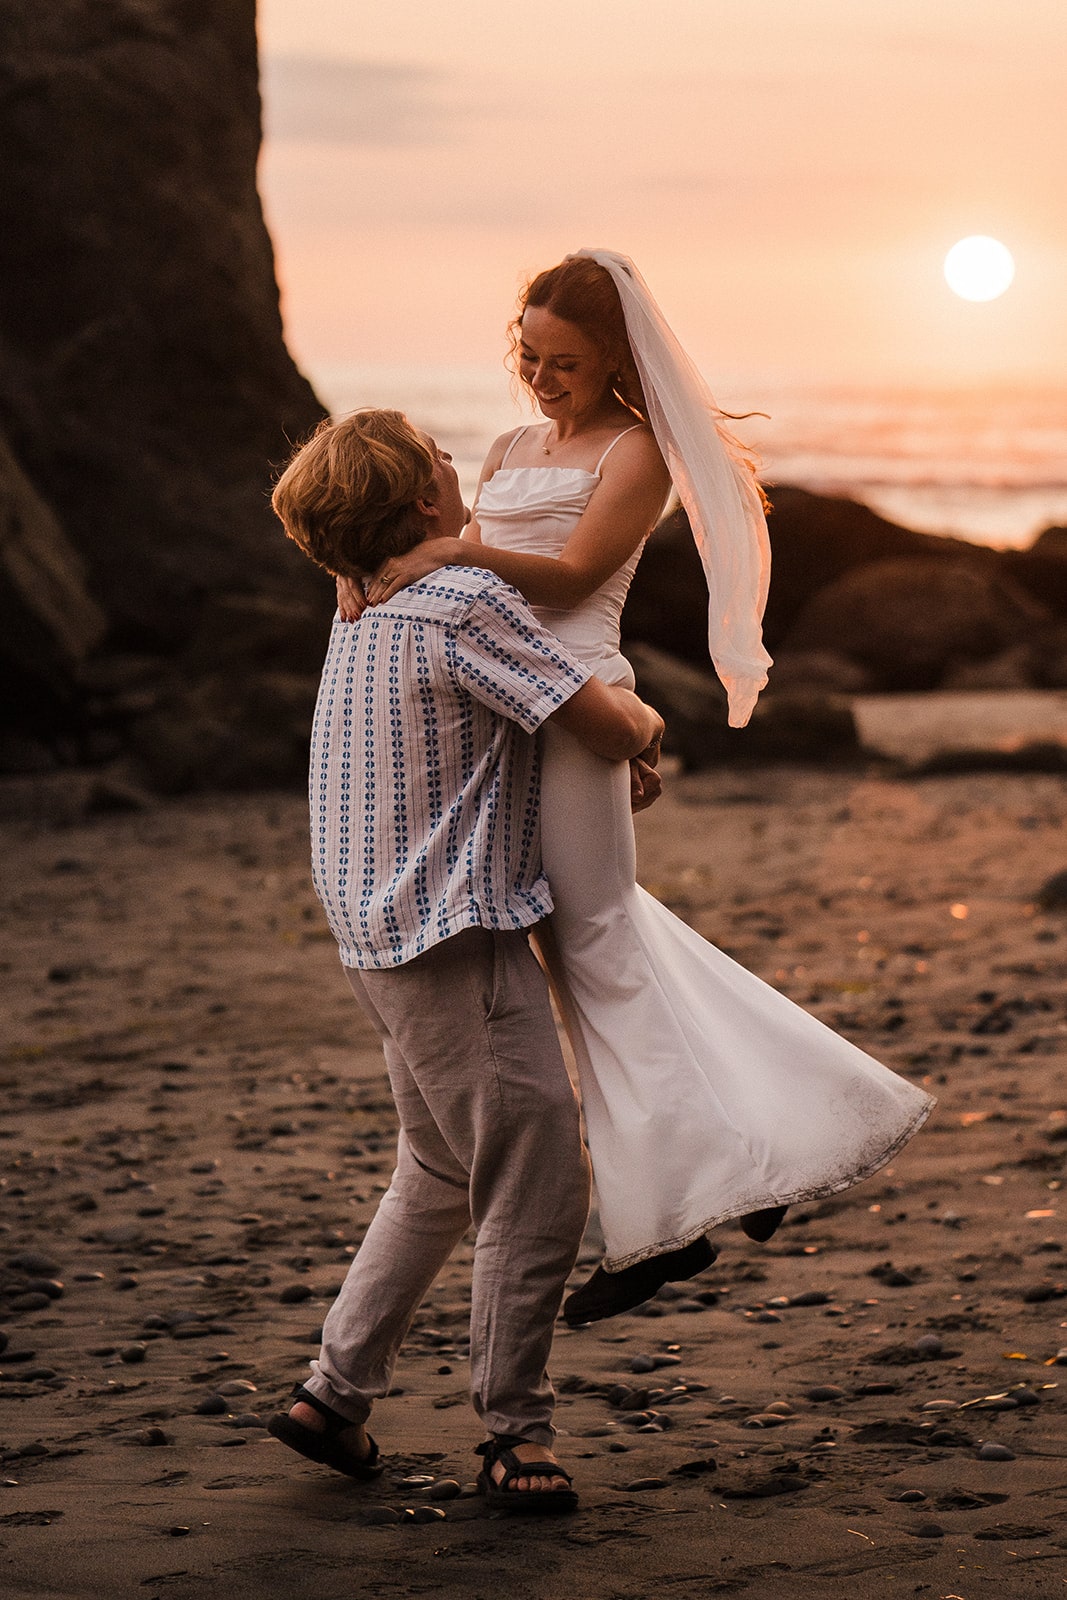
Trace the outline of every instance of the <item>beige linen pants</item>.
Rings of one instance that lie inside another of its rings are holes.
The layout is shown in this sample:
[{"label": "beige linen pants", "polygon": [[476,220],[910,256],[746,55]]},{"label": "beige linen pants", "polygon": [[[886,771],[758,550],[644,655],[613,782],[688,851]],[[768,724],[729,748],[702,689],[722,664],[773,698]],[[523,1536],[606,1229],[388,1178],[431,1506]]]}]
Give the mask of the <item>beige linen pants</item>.
[{"label": "beige linen pants", "polygon": [[471,1386],[473,1406],[489,1432],[513,1434],[543,1445],[551,1442],[554,1394],[545,1371],[554,1323],[587,1217],[590,1180],[575,1097],[562,1059],[543,975],[523,934],[471,927],[402,966],[381,970],[346,970],[358,1000],[381,1036],[400,1125],[396,1170],[324,1324],[322,1348],[305,1387],[351,1421],[365,1421],[373,1400],[387,1392],[403,1338],[425,1292],[471,1224],[477,1232],[472,1277]]}]

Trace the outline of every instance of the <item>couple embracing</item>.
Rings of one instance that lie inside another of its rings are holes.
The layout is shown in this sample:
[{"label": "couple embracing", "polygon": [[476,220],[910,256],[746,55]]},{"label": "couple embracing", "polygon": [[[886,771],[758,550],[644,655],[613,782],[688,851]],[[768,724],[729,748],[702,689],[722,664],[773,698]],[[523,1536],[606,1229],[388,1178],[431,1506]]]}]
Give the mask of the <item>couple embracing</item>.
[{"label": "couple embracing", "polygon": [[381,1037],[400,1123],[396,1171],[325,1323],[320,1358],[270,1431],[303,1455],[359,1478],[382,1470],[366,1424],[420,1301],[457,1242],[473,1226],[471,1399],[486,1432],[479,1485],[491,1507],[512,1512],[572,1510],[578,1498],[551,1451],[553,1394],[546,1370],[552,1330],[587,1217],[590,1171],[542,971],[548,969],[574,1053],[606,1247],[605,1260],[562,1307],[572,1326],[620,1313],[716,1259],[707,1232],[732,1217],[755,1239],[768,1239],[792,1202],[841,1191],[883,1166],[929,1115],[931,1101],[701,939],[637,886],[631,811],[654,800],[661,717],[637,698],[619,643],[619,618],[632,574],[673,482],[687,510],[709,583],[709,647],[737,726],[747,721],[770,664],[759,637],[769,563],[763,500],[751,465],[630,261],[607,251],[582,251],[532,280],[511,330],[518,371],[545,419],[496,441],[469,517],[449,457],[397,412],[361,412],[322,426],[279,479],[273,503],[290,537],[338,578],[339,604],[315,712],[310,787],[314,879],[357,999]]}]

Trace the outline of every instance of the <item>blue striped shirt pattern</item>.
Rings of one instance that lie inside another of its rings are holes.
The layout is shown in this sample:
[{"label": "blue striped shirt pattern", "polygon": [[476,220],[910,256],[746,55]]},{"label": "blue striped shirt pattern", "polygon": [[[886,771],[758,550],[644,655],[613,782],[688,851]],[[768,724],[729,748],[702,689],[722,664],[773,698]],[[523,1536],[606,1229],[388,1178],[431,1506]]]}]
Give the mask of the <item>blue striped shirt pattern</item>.
[{"label": "blue striped shirt pattern", "polygon": [[530,926],[552,910],[550,890],[541,866],[536,729],[592,675],[536,621],[522,597],[498,577],[482,569],[449,567],[399,592],[388,604],[368,609],[354,625],[335,618],[318,695],[312,733],[309,787],[314,884],[346,967],[387,968],[407,961],[470,925],[512,930]]}]

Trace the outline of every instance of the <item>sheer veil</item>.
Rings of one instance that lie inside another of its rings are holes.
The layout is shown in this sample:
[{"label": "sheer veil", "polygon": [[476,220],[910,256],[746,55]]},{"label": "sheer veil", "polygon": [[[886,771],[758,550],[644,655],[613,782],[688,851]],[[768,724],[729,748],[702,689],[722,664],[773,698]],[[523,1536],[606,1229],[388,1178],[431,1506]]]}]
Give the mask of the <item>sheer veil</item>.
[{"label": "sheer veil", "polygon": [[585,248],[574,254],[593,260],[610,272],[619,293],[630,343],[649,408],[649,421],[688,518],[705,573],[709,596],[709,650],[714,667],[728,693],[730,726],[741,727],[748,722],[772,661],[762,643],[761,624],[769,586],[770,550],[765,514],[753,472],[740,443],[729,433],[708,386],[666,322],[639,271],[629,258],[611,251]]}]

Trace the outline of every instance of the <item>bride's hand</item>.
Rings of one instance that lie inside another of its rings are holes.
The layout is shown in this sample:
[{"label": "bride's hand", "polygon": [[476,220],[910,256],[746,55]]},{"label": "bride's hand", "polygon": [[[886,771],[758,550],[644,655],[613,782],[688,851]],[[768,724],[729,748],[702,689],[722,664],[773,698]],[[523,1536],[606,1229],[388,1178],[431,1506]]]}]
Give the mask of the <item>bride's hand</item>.
[{"label": "bride's hand", "polygon": [[636,813],[648,808],[659,798],[662,792],[662,781],[659,773],[640,755],[630,761],[630,778],[631,812]]},{"label": "bride's hand", "polygon": [[388,558],[366,584],[367,603],[373,606],[380,605],[399,591],[444,566],[454,563],[462,557],[461,541],[456,538],[428,539],[402,556]]},{"label": "bride's hand", "polygon": [[342,575],[336,575],[337,606],[341,621],[352,622],[358,621],[366,607],[367,601],[363,586],[358,579]]}]

